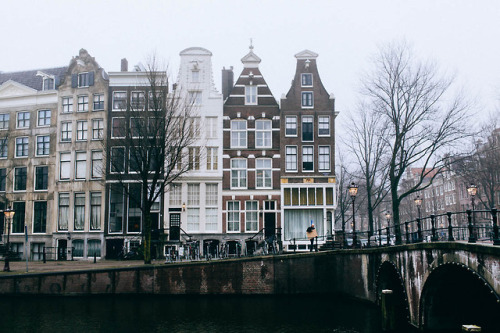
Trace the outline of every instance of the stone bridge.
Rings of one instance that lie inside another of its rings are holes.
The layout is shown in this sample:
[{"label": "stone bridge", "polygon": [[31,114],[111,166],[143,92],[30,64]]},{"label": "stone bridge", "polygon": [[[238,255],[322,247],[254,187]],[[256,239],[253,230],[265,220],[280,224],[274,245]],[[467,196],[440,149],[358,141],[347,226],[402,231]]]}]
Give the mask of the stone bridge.
[{"label": "stone bridge", "polygon": [[113,269],[16,275],[0,275],[0,294],[12,294],[33,295],[42,294],[75,295],[136,293],[149,294],[299,294],[329,293],[333,296],[343,294],[375,303],[382,308],[384,325],[397,331],[405,331],[408,324],[426,331],[456,331],[462,324],[474,324],[482,327],[484,332],[498,332],[500,327],[500,247],[456,242],[435,242],[366,249],[338,250],[315,253],[305,253],[188,263],[120,268]]}]

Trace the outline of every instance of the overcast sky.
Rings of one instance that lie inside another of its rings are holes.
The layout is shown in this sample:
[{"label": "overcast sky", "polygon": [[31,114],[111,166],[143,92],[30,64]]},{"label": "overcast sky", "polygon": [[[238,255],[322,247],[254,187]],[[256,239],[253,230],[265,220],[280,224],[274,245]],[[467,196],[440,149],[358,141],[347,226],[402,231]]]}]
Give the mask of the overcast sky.
[{"label": "overcast sky", "polygon": [[444,70],[456,74],[460,82],[485,110],[493,109],[500,97],[500,1],[433,0],[399,1],[378,0],[354,1],[293,1],[184,0],[170,1],[91,0],[81,1],[27,1],[2,1],[0,20],[1,41],[0,52],[0,72],[45,68],[68,65],[71,57],[77,55],[80,48],[85,48],[107,72],[120,70],[120,59],[126,57],[130,66],[142,61],[153,51],[170,63],[170,71],[176,78],[179,61],[179,52],[187,47],[200,46],[213,52],[214,82],[220,91],[220,70],[224,67],[234,66],[236,78],[242,70],[240,59],[248,52],[249,40],[253,39],[254,51],[262,60],[260,68],[276,99],[288,91],[295,69],[295,54],[307,48],[319,54],[318,64],[321,77],[327,90],[335,94],[337,108],[340,112],[338,127],[355,104],[360,72],[369,69],[369,57],[375,53],[378,45],[396,40],[405,39],[413,45],[421,57],[434,59]]}]

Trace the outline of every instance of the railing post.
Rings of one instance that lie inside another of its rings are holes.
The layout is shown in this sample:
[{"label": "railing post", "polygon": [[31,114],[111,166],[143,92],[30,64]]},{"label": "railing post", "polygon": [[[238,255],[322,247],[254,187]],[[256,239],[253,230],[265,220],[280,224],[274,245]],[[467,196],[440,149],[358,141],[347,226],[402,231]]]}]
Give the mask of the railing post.
[{"label": "railing post", "polygon": [[473,231],[472,218],[472,212],[471,210],[467,210],[466,213],[467,213],[468,225],[469,234],[468,243],[476,243],[476,239]]},{"label": "railing post", "polygon": [[437,241],[437,238],[435,224],[435,215],[433,214],[431,214],[431,233],[432,231],[431,241]]},{"label": "railing post", "polygon": [[421,223],[420,218],[417,218],[417,239],[418,237],[417,241],[420,242],[424,241],[423,240],[422,235]]},{"label": "railing post", "polygon": [[390,244],[390,227],[388,226],[387,225],[386,230],[387,241],[386,245],[389,246]]},{"label": "railing post", "polygon": [[448,241],[452,242],[455,241],[453,234],[452,219],[452,212],[447,212],[448,224]]},{"label": "railing post", "polygon": [[406,244],[409,244],[410,243],[409,234],[409,222],[405,222],[405,226],[406,238]]},{"label": "railing post", "polygon": [[497,210],[496,208],[492,208],[491,213],[492,213],[493,227],[493,245],[500,245],[499,232],[498,222],[497,217]]},{"label": "railing post", "polygon": [[382,229],[380,228],[378,229],[379,239],[379,246],[382,246]]}]

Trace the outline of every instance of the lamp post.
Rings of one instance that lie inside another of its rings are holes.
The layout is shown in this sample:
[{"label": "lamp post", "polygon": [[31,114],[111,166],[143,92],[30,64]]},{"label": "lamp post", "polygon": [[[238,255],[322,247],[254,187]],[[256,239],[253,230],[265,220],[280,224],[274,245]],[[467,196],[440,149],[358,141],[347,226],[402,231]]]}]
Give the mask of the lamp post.
[{"label": "lamp post", "polygon": [[477,186],[472,183],[471,183],[467,189],[468,194],[471,198],[472,210],[472,224],[469,224],[469,242],[473,244],[476,240],[476,239],[474,231],[475,223],[475,213],[474,215],[475,207],[475,197],[477,193]]},{"label": "lamp post", "polygon": [[4,260],[4,267],[3,271],[8,272],[10,272],[10,266],[9,262],[10,258],[10,237],[9,239],[10,233],[10,227],[12,219],[15,213],[15,211],[10,208],[8,208],[4,210],[4,214],[7,224],[7,237],[6,252]]},{"label": "lamp post", "polygon": [[417,223],[417,235],[418,241],[422,241],[421,233],[422,235],[421,228],[421,210],[422,200],[420,196],[418,194],[414,201],[417,207],[418,214]]},{"label": "lamp post", "polygon": [[354,248],[357,247],[356,225],[355,220],[355,199],[358,191],[358,187],[353,181],[349,186],[348,188],[349,194],[352,200],[353,212],[353,229],[352,227],[353,233],[353,246]]},{"label": "lamp post", "polygon": [[390,223],[391,215],[389,211],[387,211],[385,216],[386,216],[387,223],[387,227],[386,232],[387,241],[386,245],[390,246]]}]

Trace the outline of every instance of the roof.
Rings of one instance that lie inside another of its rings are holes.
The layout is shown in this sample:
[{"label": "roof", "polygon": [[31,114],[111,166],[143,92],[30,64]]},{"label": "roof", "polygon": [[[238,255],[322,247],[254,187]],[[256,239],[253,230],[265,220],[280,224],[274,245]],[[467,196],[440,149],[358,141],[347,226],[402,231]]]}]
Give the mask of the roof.
[{"label": "roof", "polygon": [[[64,76],[68,67],[57,67],[55,68],[42,69],[25,71],[13,72],[0,72],[0,85],[10,80],[17,82],[33,89],[41,91],[42,90],[43,80],[42,76],[38,75],[37,77],[37,73],[42,72],[46,74],[55,76],[56,78],[60,78]],[[59,82],[59,80],[57,79],[54,81]]]}]

